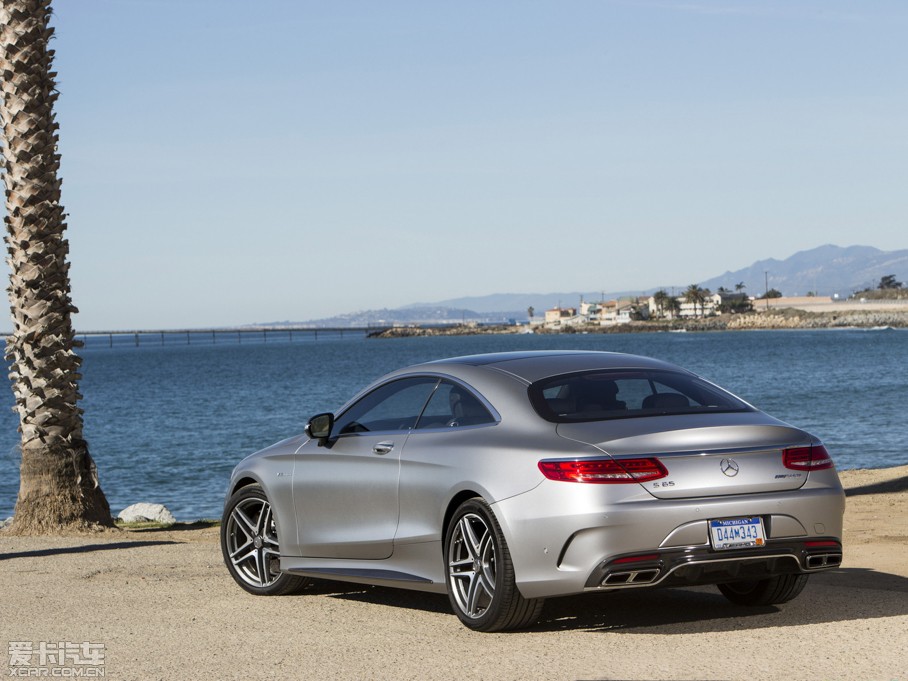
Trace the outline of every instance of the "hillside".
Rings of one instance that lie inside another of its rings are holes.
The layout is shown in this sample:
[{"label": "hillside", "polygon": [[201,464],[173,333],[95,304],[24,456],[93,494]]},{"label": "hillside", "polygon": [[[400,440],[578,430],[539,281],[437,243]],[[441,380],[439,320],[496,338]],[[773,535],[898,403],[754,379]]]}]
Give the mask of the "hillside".
[{"label": "hillside", "polygon": [[[677,282],[673,289],[680,292],[692,282],[714,291],[723,286],[732,290],[742,281],[751,295],[761,295],[767,285],[790,297],[814,292],[820,296],[840,295],[843,299],[855,291],[875,287],[884,275],[893,274],[902,281],[908,280],[908,250],[885,251],[869,246],[840,247],[833,245],[825,245],[796,253],[784,260],[770,259],[758,261],[748,267],[700,281]],[[572,291],[543,293],[499,293],[482,296],[454,298],[436,302],[416,303],[396,309],[366,310],[305,322],[316,326],[368,326],[397,324],[439,324],[460,322],[464,320],[485,323],[500,323],[511,319],[524,320],[531,305],[539,317],[545,309],[557,306],[577,306],[580,300],[600,300],[603,291],[585,292]],[[606,299],[653,293],[658,287],[642,291],[621,291],[603,292]]]},{"label": "hillside", "polygon": [[744,282],[750,294],[763,294],[768,277],[768,287],[777,289],[788,296],[806,295],[810,291],[822,296],[838,295],[844,298],[856,291],[875,287],[883,276],[896,273],[901,280],[908,274],[908,250],[885,252],[869,246],[854,246],[846,248],[830,245],[826,245],[814,249],[798,252],[784,260],[769,259],[756,262],[748,268],[724,274],[705,281],[699,284],[714,291],[721,286],[731,289],[739,282]]}]

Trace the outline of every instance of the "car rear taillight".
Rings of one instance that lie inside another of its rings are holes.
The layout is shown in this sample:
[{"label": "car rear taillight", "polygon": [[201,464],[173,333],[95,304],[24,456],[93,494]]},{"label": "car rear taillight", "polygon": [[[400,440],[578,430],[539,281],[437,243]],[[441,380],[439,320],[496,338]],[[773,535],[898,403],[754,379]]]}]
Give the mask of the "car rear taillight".
[{"label": "car rear taillight", "polygon": [[668,472],[660,461],[654,458],[618,459],[582,459],[570,460],[566,459],[544,460],[539,462],[538,467],[545,477],[552,480],[570,482],[606,484],[615,484],[641,482],[659,479],[667,476]]},{"label": "car rear taillight", "polygon": [[833,462],[824,445],[811,445],[813,446],[789,448],[783,450],[783,464],[787,469],[807,471],[828,469],[833,467]]}]

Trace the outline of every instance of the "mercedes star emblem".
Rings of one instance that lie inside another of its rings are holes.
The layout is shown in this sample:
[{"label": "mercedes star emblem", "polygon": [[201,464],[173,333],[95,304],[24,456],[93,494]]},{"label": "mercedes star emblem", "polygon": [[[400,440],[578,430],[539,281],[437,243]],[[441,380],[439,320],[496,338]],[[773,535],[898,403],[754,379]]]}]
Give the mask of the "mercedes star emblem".
[{"label": "mercedes star emblem", "polygon": [[729,477],[733,477],[737,475],[739,471],[739,466],[734,460],[729,458],[721,459],[720,465],[720,469],[725,475]]}]

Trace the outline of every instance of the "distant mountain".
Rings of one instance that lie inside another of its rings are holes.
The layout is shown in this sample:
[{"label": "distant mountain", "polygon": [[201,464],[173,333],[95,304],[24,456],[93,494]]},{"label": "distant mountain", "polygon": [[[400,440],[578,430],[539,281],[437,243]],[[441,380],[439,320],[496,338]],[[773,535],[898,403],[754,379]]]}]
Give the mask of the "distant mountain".
[{"label": "distant mountain", "polygon": [[825,245],[809,250],[799,252],[782,261],[771,259],[756,262],[748,268],[726,273],[700,283],[704,287],[714,291],[721,286],[734,290],[736,284],[744,281],[748,294],[761,295],[767,286],[778,290],[787,296],[804,295],[811,291],[823,296],[839,295],[845,297],[856,291],[876,287],[882,277],[888,274],[896,274],[898,279],[908,278],[908,250],[891,251],[887,252],[868,246],[855,246],[844,248],[832,245]]},{"label": "distant mountain", "polygon": [[[868,246],[841,247],[833,245],[826,245],[797,253],[784,260],[769,259],[756,262],[749,267],[698,282],[700,286],[715,291],[722,286],[733,291],[737,284],[744,282],[749,295],[761,295],[766,287],[778,290],[787,296],[806,295],[809,291],[821,296],[839,295],[844,298],[855,291],[876,287],[883,275],[894,274],[902,281],[908,280],[908,250],[884,251]],[[613,299],[628,296],[648,295],[655,291],[656,287],[647,290],[608,292],[512,293],[456,298],[433,303],[418,303],[395,309],[368,310],[305,322],[314,326],[380,326],[398,323],[429,324],[456,323],[464,320],[485,323],[505,322],[512,319],[525,321],[529,306],[534,307],[536,316],[541,318],[546,308],[577,306],[581,300]],[[674,286],[676,291],[683,291],[687,285]]]},{"label": "distant mountain", "polygon": [[[504,314],[499,311],[510,311],[506,314],[522,319],[526,317],[527,310],[531,305],[540,317],[545,309],[558,306],[565,307],[577,307],[582,299],[587,301],[598,300],[603,296],[603,291],[587,292],[575,292],[533,293],[510,293],[458,298],[441,301],[435,305],[453,308],[468,308],[484,313],[493,313]],[[627,296],[637,296],[651,291],[638,291],[610,292],[605,293],[607,300]],[[405,310],[412,307],[426,308],[430,303],[418,303],[401,309]]]},{"label": "distant mountain", "polygon": [[[527,317],[525,308],[519,315],[503,312],[482,312],[472,309],[448,307],[440,304],[435,305],[411,306],[395,309],[368,310],[338,315],[334,317],[313,320],[302,324],[318,327],[350,327],[387,326],[395,324],[458,324],[468,321],[484,323],[506,323]],[[282,322],[269,324],[269,326],[296,326],[299,322]]]}]

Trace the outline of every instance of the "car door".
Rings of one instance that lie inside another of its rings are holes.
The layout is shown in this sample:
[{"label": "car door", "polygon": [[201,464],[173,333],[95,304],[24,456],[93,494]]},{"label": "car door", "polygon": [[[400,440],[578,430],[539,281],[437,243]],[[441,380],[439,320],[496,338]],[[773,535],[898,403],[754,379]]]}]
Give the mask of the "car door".
[{"label": "car door", "polygon": [[366,559],[381,559],[391,556],[399,512],[398,490],[400,455],[409,433],[438,382],[438,378],[422,376],[399,379],[383,384],[361,398],[337,417],[330,440],[322,446],[312,439],[298,451],[293,474],[293,500],[297,521],[299,543],[302,556]]},{"label": "car door", "polygon": [[436,541],[441,539],[441,524],[444,501],[450,497],[452,487],[462,480],[469,480],[472,475],[482,475],[482,471],[501,465],[494,456],[484,456],[495,448],[494,439],[490,440],[490,429],[496,425],[499,418],[493,408],[475,391],[462,384],[444,378],[434,391],[417,424],[408,437],[401,459],[399,496],[400,514],[395,540],[396,545]]}]

